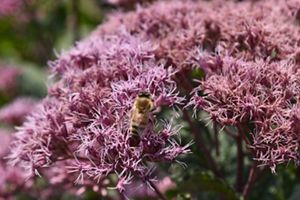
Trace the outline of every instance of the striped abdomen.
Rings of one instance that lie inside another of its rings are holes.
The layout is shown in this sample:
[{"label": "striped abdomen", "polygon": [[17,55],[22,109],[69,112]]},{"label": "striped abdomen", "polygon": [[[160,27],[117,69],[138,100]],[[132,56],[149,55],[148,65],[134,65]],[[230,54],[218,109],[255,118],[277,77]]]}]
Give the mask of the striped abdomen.
[{"label": "striped abdomen", "polygon": [[132,146],[136,146],[139,144],[140,140],[140,136],[147,125],[149,120],[148,113],[147,114],[139,113],[135,113],[133,112],[132,114],[130,126],[131,137],[132,142]]}]

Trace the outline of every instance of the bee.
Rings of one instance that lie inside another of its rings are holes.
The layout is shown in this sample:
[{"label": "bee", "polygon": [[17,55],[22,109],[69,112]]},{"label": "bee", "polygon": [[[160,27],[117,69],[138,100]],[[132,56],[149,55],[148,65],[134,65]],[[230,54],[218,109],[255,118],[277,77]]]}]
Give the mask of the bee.
[{"label": "bee", "polygon": [[133,104],[133,105],[130,118],[130,128],[131,136],[130,140],[131,146],[137,146],[140,142],[140,135],[141,133],[145,128],[149,122],[152,112],[154,109],[154,102],[152,98],[151,97],[150,93],[146,92],[140,92],[136,98]]}]

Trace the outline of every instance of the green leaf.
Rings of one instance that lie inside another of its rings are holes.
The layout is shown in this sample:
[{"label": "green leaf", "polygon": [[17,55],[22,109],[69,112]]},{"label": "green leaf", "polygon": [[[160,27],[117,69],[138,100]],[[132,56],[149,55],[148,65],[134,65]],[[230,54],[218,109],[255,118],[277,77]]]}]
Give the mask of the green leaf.
[{"label": "green leaf", "polygon": [[193,70],[192,73],[192,78],[195,79],[201,80],[205,77],[205,73],[201,68],[197,68]]},{"label": "green leaf", "polygon": [[296,200],[300,199],[300,184],[297,184],[294,188],[294,189],[291,195],[288,200]]},{"label": "green leaf", "polygon": [[195,194],[195,195],[200,192],[207,192],[207,191],[219,194],[226,199],[231,200],[237,200],[241,199],[239,197],[231,187],[224,181],[218,178],[217,178],[210,174],[206,172],[198,172],[196,173],[191,175],[189,179],[179,185],[178,188],[180,192],[187,193]]}]

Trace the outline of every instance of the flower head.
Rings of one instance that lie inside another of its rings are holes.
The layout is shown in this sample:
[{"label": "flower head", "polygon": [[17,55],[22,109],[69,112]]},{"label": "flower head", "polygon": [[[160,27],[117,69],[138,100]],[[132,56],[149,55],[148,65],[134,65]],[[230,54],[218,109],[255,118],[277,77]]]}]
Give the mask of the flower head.
[{"label": "flower head", "polygon": [[0,16],[3,17],[1,16],[6,16],[14,14],[19,11],[20,11],[20,10],[23,6],[23,1],[19,0],[1,0],[0,5]]},{"label": "flower head", "polygon": [[19,167],[12,167],[8,165],[7,164],[5,159],[4,158],[8,155],[9,151],[9,144],[12,139],[12,135],[10,130],[0,129],[0,139],[1,137],[0,144],[0,197],[2,197],[6,199],[11,199],[9,198],[14,197],[17,190],[31,187],[32,183],[31,181],[27,181],[23,172]]},{"label": "flower head", "polygon": [[300,71],[296,65],[291,62],[266,63],[262,61],[252,62],[245,62],[231,58],[223,58],[221,64],[219,61],[219,72],[207,77],[205,80],[201,81],[199,87],[194,90],[192,100],[190,104],[195,106],[195,108],[201,108],[208,112],[213,120],[218,122],[223,125],[232,125],[237,126],[252,123],[255,128],[251,130],[253,141],[251,147],[255,153],[255,157],[261,164],[270,166],[274,171],[277,164],[289,161],[299,162],[299,147],[298,118],[300,94],[299,80],[300,76]]},{"label": "flower head", "polygon": [[[153,40],[159,45],[155,51],[155,55],[169,64],[180,69],[185,68],[189,68],[195,64],[194,60],[197,56],[199,50],[205,50],[211,54],[217,54],[221,56],[231,56],[249,61],[258,59],[271,60],[279,60],[292,57],[298,50],[297,42],[298,40],[299,30],[291,16],[297,6],[297,1],[286,1],[282,0],[266,1],[258,1],[254,8],[251,1],[244,1],[237,4],[231,1],[225,3],[217,0],[208,2],[204,1],[192,1],[184,2],[178,1],[162,2],[158,2],[146,7],[141,7],[137,11],[126,13],[119,13],[111,16],[108,22],[97,29],[94,33],[96,35],[104,35],[118,32],[119,28],[123,27],[131,33],[140,37]],[[278,5],[277,9],[274,9],[274,4]],[[156,13],[154,17],[152,13]]]},{"label": "flower head", "polygon": [[12,90],[15,89],[17,80],[17,77],[21,74],[20,69],[16,68],[17,67],[5,66],[1,66],[0,69],[0,92],[7,93],[12,93],[11,89]]},{"label": "flower head", "polygon": [[149,123],[145,129],[140,135],[142,142],[136,147],[131,146],[129,140],[131,134],[129,130],[130,114],[134,100],[140,91],[146,91],[150,93],[157,107],[162,106],[172,106],[183,101],[176,91],[176,85],[172,78],[175,73],[174,69],[156,62],[153,52],[154,46],[149,42],[131,36],[125,31],[116,36],[93,37],[81,42],[72,50],[68,53],[63,53],[57,61],[50,63],[54,72],[62,79],[49,89],[49,96],[45,99],[17,132],[10,158],[12,163],[21,165],[33,174],[38,172],[41,167],[48,167],[60,160],[70,160],[69,172],[77,175],[76,183],[82,183],[88,179],[99,182],[111,174],[118,174],[122,183],[127,183],[131,174],[142,178],[148,170],[145,161],[172,161],[179,155],[188,152],[187,146],[182,147],[172,138],[174,131],[167,126],[166,129],[158,130],[154,129],[155,120]]},{"label": "flower head", "polygon": [[14,125],[18,125],[22,123],[27,115],[31,113],[31,112],[34,108],[36,103],[38,103],[34,100],[29,98],[18,98],[9,104],[4,106],[3,108],[0,108],[0,121],[9,124]]}]

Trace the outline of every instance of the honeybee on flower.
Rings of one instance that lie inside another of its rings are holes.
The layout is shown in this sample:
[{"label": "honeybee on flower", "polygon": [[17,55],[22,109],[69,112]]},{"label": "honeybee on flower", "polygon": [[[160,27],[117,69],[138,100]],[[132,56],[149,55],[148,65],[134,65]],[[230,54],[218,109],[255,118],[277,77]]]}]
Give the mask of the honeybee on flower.
[{"label": "honeybee on flower", "polygon": [[153,110],[155,109],[154,102],[149,92],[145,92],[143,91],[138,94],[133,104],[133,105],[130,118],[130,126],[131,140],[130,142],[132,146],[136,146],[139,144],[140,140],[140,135],[141,133],[145,128],[148,124],[152,114]]}]

